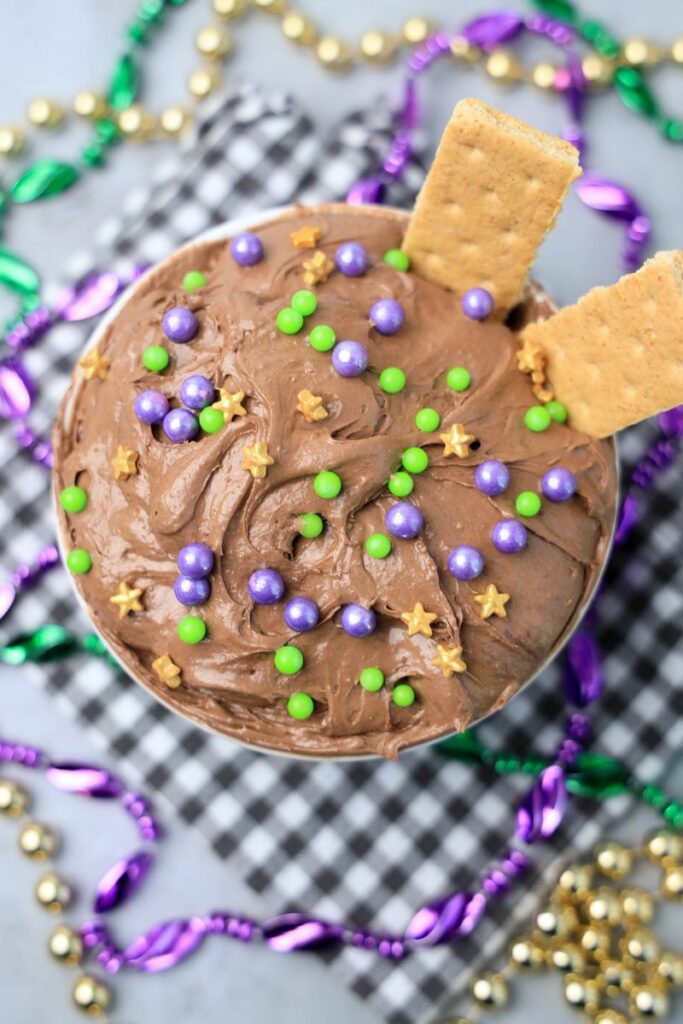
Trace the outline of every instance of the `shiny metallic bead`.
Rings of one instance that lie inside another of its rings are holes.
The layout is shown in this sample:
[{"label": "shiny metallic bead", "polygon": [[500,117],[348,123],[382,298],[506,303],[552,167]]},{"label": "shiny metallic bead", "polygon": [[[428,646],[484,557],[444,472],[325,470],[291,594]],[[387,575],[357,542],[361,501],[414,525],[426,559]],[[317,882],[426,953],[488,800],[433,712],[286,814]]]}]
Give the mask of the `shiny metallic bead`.
[{"label": "shiny metallic bead", "polygon": [[530,970],[536,970],[541,968],[545,962],[545,953],[543,949],[531,939],[527,938],[521,938],[514,941],[510,946],[509,957],[510,964],[519,969]]},{"label": "shiny metallic bead", "polygon": [[557,887],[560,892],[571,896],[583,896],[589,891],[593,883],[593,879],[594,873],[592,865],[586,864],[578,864],[576,865],[571,865],[562,872]]},{"label": "shiny metallic bead", "polygon": [[666,950],[662,952],[655,966],[657,975],[660,978],[668,985],[672,987],[679,987],[683,986],[683,956],[678,953]]},{"label": "shiny metallic bead", "polygon": [[606,991],[609,997],[615,999],[624,991],[628,991],[632,985],[634,980],[633,972],[630,967],[619,960],[613,959],[605,959],[600,962],[599,977],[604,983],[606,987]]},{"label": "shiny metallic bead", "polygon": [[286,10],[287,4],[286,0],[251,0],[254,7],[265,12],[276,15],[282,14]]},{"label": "shiny metallic bead", "polygon": [[73,101],[73,107],[74,113],[83,118],[95,120],[103,117],[107,114],[108,106],[105,97],[90,90],[82,90],[77,93]]},{"label": "shiny metallic bead", "polygon": [[541,90],[546,91],[554,89],[555,85],[556,69],[554,65],[549,62],[541,62],[532,68],[530,74],[530,80],[535,87]]},{"label": "shiny metallic bead", "polygon": [[220,60],[230,51],[232,43],[230,35],[226,29],[219,25],[210,25],[199,30],[195,37],[196,48],[202,57],[211,60]]},{"label": "shiny metallic bead", "polygon": [[281,23],[281,28],[284,35],[290,41],[302,46],[311,46],[316,42],[317,36],[317,31],[311,20],[299,11],[292,10],[287,12],[283,17]]},{"label": "shiny metallic bead", "polygon": [[52,957],[59,962],[69,965],[74,965],[81,960],[83,953],[83,945],[81,937],[77,931],[66,925],[60,923],[52,932],[48,940],[48,949]]},{"label": "shiny metallic bead", "polygon": [[586,901],[586,912],[590,920],[596,923],[602,923],[615,924],[620,922],[622,918],[622,909],[620,901],[615,891],[606,887],[601,887],[587,894]]},{"label": "shiny metallic bead", "polygon": [[588,1014],[594,1013],[599,1008],[601,992],[599,983],[594,979],[587,978],[577,974],[569,974],[565,980],[564,994],[567,1002],[572,1006]]},{"label": "shiny metallic bead", "polygon": [[611,1008],[599,1009],[593,1018],[592,1024],[629,1024],[629,1022],[625,1016],[620,1012]]},{"label": "shiny metallic bead", "polygon": [[212,4],[215,14],[222,18],[227,20],[241,17],[245,12],[247,8],[246,0],[212,0]]},{"label": "shiny metallic bead", "polygon": [[609,953],[611,945],[611,929],[605,925],[596,924],[592,925],[588,925],[582,932],[580,936],[580,943],[583,950],[598,960],[602,959]]},{"label": "shiny metallic bead", "polygon": [[57,127],[64,121],[64,110],[62,106],[56,102],[46,98],[36,98],[29,103],[27,114],[29,121],[37,127],[53,129]]},{"label": "shiny metallic bead", "polygon": [[652,932],[644,927],[626,931],[619,943],[623,958],[628,965],[648,965],[654,963],[660,952],[660,946],[658,940]]},{"label": "shiny metallic bead", "polygon": [[217,68],[209,67],[204,67],[198,69],[191,74],[188,83],[189,90],[194,97],[201,100],[207,97],[219,87],[221,83],[221,77]]},{"label": "shiny metallic bead", "polygon": [[24,132],[19,126],[0,126],[0,156],[14,156],[19,154],[24,150],[26,141]]},{"label": "shiny metallic bead", "polygon": [[547,961],[550,966],[559,971],[566,974],[581,974],[584,970],[586,966],[586,954],[579,946],[574,943],[558,943],[549,950],[547,957]]},{"label": "shiny metallic bead", "polygon": [[57,849],[58,841],[56,833],[48,826],[36,821],[29,821],[22,828],[19,835],[19,847],[26,856],[36,860],[43,860],[53,855]]},{"label": "shiny metallic bead", "polygon": [[683,866],[673,864],[666,867],[664,876],[661,883],[661,892],[667,898],[679,902],[683,901]]},{"label": "shiny metallic bead", "polygon": [[611,62],[606,60],[597,54],[590,54],[583,58],[581,65],[583,75],[588,85],[597,88],[605,87],[610,84],[613,76],[614,67]]},{"label": "shiny metallic bead", "polygon": [[72,991],[73,1002],[78,1009],[92,1016],[98,1016],[108,1009],[111,1004],[112,998],[111,991],[106,983],[100,979],[91,975],[82,975],[76,979]]},{"label": "shiny metallic bead", "polygon": [[159,125],[162,132],[166,135],[173,138],[177,138],[183,135],[191,125],[192,119],[190,112],[186,108],[179,106],[171,106],[163,110],[159,118]]},{"label": "shiny metallic bead", "polygon": [[4,780],[0,779],[0,814],[10,817],[17,817],[24,813],[29,804],[29,795],[23,787],[10,780]]},{"label": "shiny metallic bead", "polygon": [[631,872],[633,865],[633,857],[632,852],[621,844],[613,841],[606,841],[598,845],[594,851],[594,858],[599,871],[603,875],[613,880],[621,880]]},{"label": "shiny metallic bead", "polygon": [[501,975],[493,973],[484,973],[474,978],[471,987],[472,998],[480,1008],[499,1008],[505,1006],[508,1000],[508,987],[506,981]]},{"label": "shiny metallic bead", "polygon": [[387,34],[377,30],[372,30],[365,33],[360,40],[360,51],[364,59],[372,63],[384,63],[390,60],[393,56],[396,50],[396,42]]},{"label": "shiny metallic bead", "polygon": [[652,42],[642,37],[636,37],[628,40],[624,43],[622,52],[624,60],[629,64],[636,67],[650,67],[662,61],[663,55],[661,48]]},{"label": "shiny metallic bead", "polygon": [[316,47],[316,55],[319,61],[328,69],[341,71],[347,68],[351,60],[351,52],[342,40],[331,36],[325,36],[320,39]]},{"label": "shiny metallic bead", "polygon": [[502,84],[512,84],[519,81],[522,76],[522,67],[514,54],[510,51],[503,49],[496,49],[487,58],[485,64],[486,71],[492,79]]},{"label": "shiny metallic bead", "polygon": [[620,892],[619,897],[621,901],[624,918],[640,921],[644,923],[649,923],[654,917],[655,904],[652,895],[648,892],[644,890],[636,888],[630,888]]},{"label": "shiny metallic bead", "polygon": [[654,863],[661,863],[669,861],[674,861],[678,862],[683,860],[683,837],[675,833],[660,829],[649,836],[645,848],[646,856]]},{"label": "shiny metallic bead", "polygon": [[671,46],[670,53],[671,59],[676,63],[683,64],[683,35],[674,40]]},{"label": "shiny metallic bead", "polygon": [[61,876],[53,872],[48,872],[39,879],[34,890],[37,902],[46,909],[52,912],[61,911],[70,904],[73,894],[70,884]]},{"label": "shiny metallic bead", "polygon": [[469,64],[477,63],[483,57],[483,53],[476,45],[472,44],[464,36],[456,35],[451,39],[449,46],[452,54],[457,60]]},{"label": "shiny metallic bead", "polygon": [[651,984],[634,986],[629,995],[629,1009],[632,1016],[637,1020],[661,1019],[669,1013],[669,998],[665,990]]},{"label": "shiny metallic bead", "polygon": [[434,32],[434,28],[431,22],[424,17],[416,16],[407,19],[403,24],[401,30],[401,35],[403,39],[408,45],[415,46],[420,44]]},{"label": "shiny metallic bead", "polygon": [[557,906],[550,906],[539,912],[535,922],[536,926],[542,934],[548,937],[554,937],[566,935],[575,927],[577,920],[576,914],[571,907]]},{"label": "shiny metallic bead", "polygon": [[145,141],[151,136],[155,128],[155,120],[152,115],[139,105],[133,104],[120,112],[117,119],[119,129],[125,137],[134,141]]}]

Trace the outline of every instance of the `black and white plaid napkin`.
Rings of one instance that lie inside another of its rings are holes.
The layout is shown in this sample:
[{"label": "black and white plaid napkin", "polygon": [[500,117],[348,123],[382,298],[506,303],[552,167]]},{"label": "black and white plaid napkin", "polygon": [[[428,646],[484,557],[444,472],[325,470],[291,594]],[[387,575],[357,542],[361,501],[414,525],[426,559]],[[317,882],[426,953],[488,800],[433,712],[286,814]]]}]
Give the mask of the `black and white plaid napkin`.
[{"label": "black and white plaid napkin", "polygon": [[[475,885],[483,865],[500,853],[513,829],[512,809],[529,780],[492,777],[443,759],[431,748],[407,753],[399,763],[305,763],[254,753],[198,730],[156,703],[148,693],[102,662],[74,660],[33,670],[64,707],[82,721],[132,785],[165,794],[185,821],[198,825],[216,850],[262,897],[273,914],[296,908],[393,932],[400,931],[418,906],[449,890]],[[192,235],[237,214],[299,199],[313,201],[342,198],[352,182],[373,169],[388,140],[391,114],[381,109],[345,120],[327,139],[317,139],[307,118],[287,97],[265,97],[251,87],[241,87],[214,103],[184,154],[158,169],[150,185],[126,197],[119,220],[104,225],[94,250],[70,264],[71,278],[96,268],[126,270],[131,262],[159,260]],[[683,744],[683,648],[680,623],[683,606],[683,530],[681,468],[674,467],[643,500],[643,518],[626,548],[615,552],[606,580],[598,623],[608,685],[595,718],[598,749],[623,758],[646,780],[657,776],[669,755]],[[398,966],[356,949],[329,954],[330,966],[385,1019],[393,1024],[418,1024],[432,1018],[466,983],[481,959],[496,955],[534,907],[541,875],[555,872],[558,859],[586,849],[625,806],[622,799],[605,807],[575,800],[563,828],[552,845],[536,851],[537,865],[514,898],[500,903],[465,944],[418,952]],[[8,428],[0,435],[0,562],[8,574],[19,552],[26,557],[53,537],[46,473],[16,450]],[[560,737],[564,719],[558,666],[551,666],[540,679],[482,728],[491,746],[551,753]],[[40,383],[40,398],[33,426],[46,430],[92,324],[62,325],[32,352],[28,360]],[[5,628],[5,636],[54,620],[82,632],[88,627],[61,568],[21,599]],[[622,442],[624,474],[656,434],[648,425],[629,433]],[[416,162],[391,202],[409,204],[423,174]]]}]

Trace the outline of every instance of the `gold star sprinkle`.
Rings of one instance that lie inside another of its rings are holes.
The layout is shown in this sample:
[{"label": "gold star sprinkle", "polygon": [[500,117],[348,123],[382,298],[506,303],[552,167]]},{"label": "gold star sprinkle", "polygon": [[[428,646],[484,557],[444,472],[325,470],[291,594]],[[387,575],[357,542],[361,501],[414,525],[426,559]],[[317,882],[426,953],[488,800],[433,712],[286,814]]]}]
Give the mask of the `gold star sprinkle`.
[{"label": "gold star sprinkle", "polygon": [[107,378],[110,361],[107,357],[101,355],[96,347],[87,352],[79,361],[79,365],[83,368],[85,379],[90,380],[97,377],[103,380]]},{"label": "gold star sprinkle", "polygon": [[144,592],[142,588],[136,587],[131,587],[125,582],[120,582],[117,593],[110,597],[110,602],[118,606],[119,612],[119,616],[121,619],[133,612],[143,611],[144,609],[140,599]]},{"label": "gold star sprinkle", "polygon": [[241,403],[245,396],[244,392],[240,390],[233,394],[229,392],[224,388],[219,388],[219,401],[213,403],[212,408],[220,410],[223,414],[225,424],[230,423],[235,416],[242,416],[246,415],[246,410]]},{"label": "gold star sprinkle", "polygon": [[431,623],[437,619],[437,615],[426,611],[421,603],[417,602],[411,612],[405,612],[401,614],[401,618],[408,628],[408,636],[411,637],[419,633],[426,637],[432,637]]},{"label": "gold star sprinkle", "polygon": [[461,657],[463,650],[462,646],[458,645],[448,648],[442,645],[437,645],[438,656],[432,660],[432,664],[441,669],[444,676],[449,677],[455,673],[465,672],[467,668],[465,661]]},{"label": "gold star sprinkle", "polygon": [[305,225],[290,233],[290,239],[293,245],[297,249],[302,249],[315,248],[321,236],[321,230],[317,226]]},{"label": "gold star sprinkle", "polygon": [[132,475],[136,475],[138,471],[137,466],[138,455],[134,450],[119,445],[115,457],[110,460],[114,470],[114,475],[116,480],[125,480]]},{"label": "gold star sprinkle", "polygon": [[182,683],[180,667],[175,664],[168,654],[164,654],[152,662],[152,668],[162,682],[163,682],[170,688],[178,688]]},{"label": "gold star sprinkle", "polygon": [[304,389],[298,393],[296,410],[304,415],[305,420],[309,423],[321,420],[327,417],[328,413],[322,403],[322,397],[314,395],[308,390]]},{"label": "gold star sprinkle", "polygon": [[322,251],[317,250],[311,258],[303,261],[304,276],[303,278],[305,285],[310,285],[326,282],[335,265]]},{"label": "gold star sprinkle", "polygon": [[506,593],[499,593],[494,583],[488,585],[484,593],[475,596],[474,600],[481,606],[481,617],[488,620],[493,614],[504,619],[507,615],[505,608],[506,603],[510,600],[510,595]]},{"label": "gold star sprinkle", "polygon": [[463,425],[459,423],[454,423],[450,428],[448,432],[440,435],[440,439],[444,444],[444,455],[449,456],[454,454],[461,458],[466,458],[470,455],[469,446],[475,440],[475,436],[467,434]]},{"label": "gold star sprinkle", "polygon": [[250,472],[254,478],[265,478],[267,471],[267,467],[274,464],[274,460],[268,453],[267,445],[262,442],[258,442],[251,446],[244,447],[241,468]]}]

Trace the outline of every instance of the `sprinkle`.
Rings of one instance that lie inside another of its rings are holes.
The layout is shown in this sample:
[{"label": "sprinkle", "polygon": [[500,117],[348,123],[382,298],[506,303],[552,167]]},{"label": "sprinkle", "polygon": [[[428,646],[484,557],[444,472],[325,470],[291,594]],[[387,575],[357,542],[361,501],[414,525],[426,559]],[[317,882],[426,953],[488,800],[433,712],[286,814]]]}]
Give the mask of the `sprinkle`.
[{"label": "sprinkle", "polygon": [[242,469],[250,472],[254,478],[265,478],[267,471],[267,467],[274,464],[274,460],[268,453],[267,445],[263,442],[257,442],[252,446],[245,446],[243,449],[243,456],[241,466]]},{"label": "sprinkle", "polygon": [[296,410],[303,414],[305,421],[309,423],[319,421],[327,417],[328,413],[324,406],[322,397],[314,395],[307,388],[298,393]]},{"label": "sprinkle", "polygon": [[379,376],[379,386],[385,393],[394,394],[401,392],[405,388],[406,382],[406,377],[404,372],[398,367],[389,367],[382,370]]},{"label": "sprinkle", "polygon": [[532,343],[529,338],[525,338],[523,344],[517,351],[516,356],[518,369],[523,372],[530,374],[535,371],[544,371],[545,357],[542,348],[536,343]]},{"label": "sprinkle", "polygon": [[299,720],[306,720],[312,715],[315,707],[313,699],[307,692],[296,692],[290,695],[287,704],[287,711],[292,718]]},{"label": "sprinkle", "polygon": [[416,505],[406,502],[400,502],[391,506],[385,514],[385,523],[388,530],[392,535],[405,540],[415,539],[421,532],[424,527],[424,518],[421,511]]},{"label": "sprinkle", "polygon": [[318,537],[323,532],[324,524],[322,517],[315,513],[302,513],[299,518],[299,534],[305,538],[313,539]]},{"label": "sprinkle", "polygon": [[263,259],[264,253],[263,244],[258,236],[250,232],[244,232],[234,237],[230,243],[230,251],[231,255],[237,264],[242,267],[250,267],[258,263]]},{"label": "sprinkle", "polygon": [[466,433],[464,425],[459,423],[454,423],[450,428],[448,432],[440,435],[440,439],[444,444],[444,456],[455,455],[460,458],[466,458],[471,454],[469,450],[471,443],[475,441],[475,437]]},{"label": "sprinkle", "polygon": [[337,497],[341,491],[342,487],[342,481],[338,474],[332,471],[322,471],[315,476],[313,483],[314,490],[318,497],[326,499],[332,499]]},{"label": "sprinkle", "polygon": [[214,434],[221,430],[225,424],[223,414],[218,410],[212,407],[208,407],[201,410],[198,417],[200,426],[203,431],[208,434]]},{"label": "sprinkle", "polygon": [[398,300],[390,299],[380,299],[373,304],[369,312],[369,319],[371,323],[379,333],[385,336],[395,334],[404,325],[405,315],[402,305]]},{"label": "sprinkle", "polygon": [[286,675],[292,675],[300,671],[304,664],[304,657],[301,651],[293,645],[287,644],[277,649],[274,654],[274,664],[277,671]]},{"label": "sprinkle", "polygon": [[441,426],[441,418],[438,412],[431,408],[426,407],[419,410],[415,418],[416,428],[422,432],[434,432]]},{"label": "sprinkle", "polygon": [[551,415],[546,407],[538,405],[527,409],[524,416],[524,422],[528,429],[534,432],[542,432],[548,429],[552,421]]},{"label": "sprinkle", "polygon": [[83,370],[86,381],[96,378],[103,380],[107,378],[110,362],[108,357],[100,355],[97,347],[94,347],[79,360],[79,365]]},{"label": "sprinkle", "polygon": [[303,267],[304,271],[303,280],[306,285],[312,285],[326,282],[330,274],[335,268],[334,262],[327,257],[322,251],[318,250],[308,259],[303,261]]},{"label": "sprinkle", "polygon": [[412,474],[419,474],[425,471],[429,465],[429,458],[425,450],[419,447],[410,447],[405,449],[402,455],[402,464],[405,470]]},{"label": "sprinkle", "polygon": [[132,588],[127,583],[123,581],[119,583],[117,592],[109,598],[110,602],[118,606],[119,618],[122,619],[133,612],[144,611],[143,605],[140,600],[144,592],[142,588],[136,587]]},{"label": "sprinkle", "polygon": [[425,611],[422,603],[417,602],[412,611],[405,612],[401,614],[401,618],[408,628],[408,636],[411,637],[419,633],[426,637],[432,637],[431,623],[435,621],[438,616],[433,613]]},{"label": "sprinkle", "polygon": [[414,703],[416,696],[414,689],[409,684],[403,683],[395,685],[392,691],[391,696],[393,703],[400,707],[405,708],[409,707]]},{"label": "sprinkle", "polygon": [[405,497],[411,494],[414,488],[414,482],[412,478],[407,472],[399,470],[391,475],[387,484],[390,493],[397,497]]},{"label": "sprinkle", "polygon": [[186,307],[179,306],[168,309],[162,317],[162,330],[168,340],[182,344],[187,343],[195,337],[199,328],[199,323],[193,311]]},{"label": "sprinkle", "polygon": [[115,457],[110,460],[114,470],[114,476],[116,480],[126,480],[132,475],[136,475],[138,471],[137,466],[138,454],[132,449],[119,445]]},{"label": "sprinkle", "polygon": [[294,247],[300,250],[310,248],[315,248],[319,241],[322,233],[320,227],[309,225],[305,225],[289,233],[290,239]]},{"label": "sprinkle", "polygon": [[569,470],[562,467],[553,467],[544,474],[541,480],[541,490],[545,497],[554,502],[564,502],[569,500],[576,492],[576,476]]},{"label": "sprinkle", "polygon": [[313,328],[309,337],[309,341],[312,348],[319,352],[326,352],[332,349],[336,342],[336,336],[334,331],[329,325],[321,324]]},{"label": "sprinkle", "polygon": [[276,318],[276,323],[279,330],[284,334],[291,335],[298,333],[303,326],[304,322],[303,315],[297,309],[290,307],[285,307],[278,312]]},{"label": "sprinkle", "polygon": [[263,568],[255,570],[250,576],[247,585],[249,594],[255,604],[266,605],[277,603],[282,599],[285,591],[285,583],[280,573],[272,568]]},{"label": "sprinkle", "polygon": [[341,244],[336,251],[335,258],[336,267],[344,276],[355,277],[362,276],[368,268],[369,260],[367,251],[362,244],[355,242],[347,242]]},{"label": "sprinkle", "polygon": [[507,615],[505,606],[510,599],[510,595],[506,593],[500,593],[497,589],[496,585],[492,583],[488,585],[484,593],[476,595],[474,599],[481,607],[480,615],[482,619],[489,619],[493,614],[504,619]]},{"label": "sprinkle", "polygon": [[166,684],[169,688],[176,688],[180,686],[182,682],[181,675],[181,669],[172,660],[169,655],[165,654],[152,661],[152,668],[160,680]]},{"label": "sprinkle", "polygon": [[143,351],[142,360],[144,366],[149,372],[161,373],[168,367],[170,359],[168,351],[162,345],[150,345]]},{"label": "sprinkle", "polygon": [[225,424],[229,424],[235,416],[242,416],[246,415],[247,411],[241,404],[245,396],[244,392],[240,390],[233,394],[229,392],[224,388],[218,388],[219,400],[212,404],[211,408],[220,411],[223,415],[223,420]]},{"label": "sprinkle", "polygon": [[478,549],[469,545],[460,545],[449,552],[447,563],[449,571],[456,579],[463,581],[471,580],[481,575],[484,569],[484,558]]},{"label": "sprinkle", "polygon": [[541,499],[535,492],[529,491],[519,493],[515,500],[515,507],[518,514],[525,517],[532,517],[537,515],[541,509]]},{"label": "sprinkle", "polygon": [[75,514],[82,512],[87,507],[88,497],[86,491],[77,485],[73,485],[62,489],[59,495],[59,503],[66,513]]},{"label": "sprinkle", "polygon": [[455,673],[465,672],[468,667],[462,658],[463,648],[459,644],[449,648],[442,645],[437,645],[438,655],[432,661],[432,665],[440,669],[445,677],[449,677]]},{"label": "sprinkle", "polygon": [[205,622],[199,616],[193,615],[189,615],[181,619],[177,627],[177,632],[181,641],[187,644],[193,645],[200,642],[205,638],[207,630]]},{"label": "sprinkle", "polygon": [[388,264],[396,270],[404,272],[408,271],[410,267],[410,260],[407,254],[402,249],[389,249],[384,253],[382,258],[384,263]]},{"label": "sprinkle", "polygon": [[452,367],[447,374],[447,384],[449,388],[457,392],[461,392],[467,390],[471,385],[471,376],[468,370],[463,367]]},{"label": "sprinkle", "polygon": [[365,543],[365,550],[370,557],[377,559],[384,559],[391,553],[392,545],[390,538],[384,534],[380,533],[374,533],[368,537]]},{"label": "sprinkle", "polygon": [[564,404],[556,400],[550,400],[545,403],[546,409],[554,421],[560,423],[566,423],[568,416],[568,410]]},{"label": "sprinkle", "polygon": [[362,669],[359,675],[359,683],[362,688],[368,692],[376,692],[380,690],[384,684],[385,680],[384,673],[377,667],[373,666],[369,666]]},{"label": "sprinkle", "polygon": [[300,289],[294,293],[291,297],[290,303],[292,308],[304,317],[311,316],[316,310],[318,305],[318,301],[315,293],[307,289]]},{"label": "sprinkle", "polygon": [[86,550],[79,548],[75,548],[67,555],[66,564],[69,571],[76,575],[87,574],[92,567],[92,562],[90,554]]},{"label": "sprinkle", "polygon": [[207,282],[206,276],[201,272],[196,270],[187,272],[182,279],[182,286],[184,290],[191,293],[206,286]]},{"label": "sprinkle", "polygon": [[492,313],[494,305],[493,296],[485,289],[480,287],[476,287],[466,291],[461,298],[461,307],[464,314],[469,318],[475,320],[484,320]]}]

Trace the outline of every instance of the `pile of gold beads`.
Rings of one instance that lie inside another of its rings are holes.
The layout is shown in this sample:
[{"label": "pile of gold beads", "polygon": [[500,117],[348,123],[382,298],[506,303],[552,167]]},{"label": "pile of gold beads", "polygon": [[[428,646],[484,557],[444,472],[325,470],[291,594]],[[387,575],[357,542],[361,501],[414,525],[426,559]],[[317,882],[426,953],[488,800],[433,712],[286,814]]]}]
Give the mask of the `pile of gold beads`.
[{"label": "pile of gold beads", "polygon": [[[442,1024],[470,1024],[509,1004],[512,976],[552,968],[561,974],[564,1001],[593,1024],[641,1024],[666,1018],[673,1009],[674,990],[683,988],[683,954],[664,948],[651,927],[659,900],[683,903],[683,836],[661,829],[650,836],[643,847],[631,849],[611,840],[597,845],[591,863],[573,865],[564,869],[545,907],[536,915],[531,932],[512,941],[506,966],[499,972],[484,972],[475,977],[470,988],[471,1004],[463,1017],[448,1018]],[[638,861],[648,861],[660,871],[658,892],[626,884]]]}]

